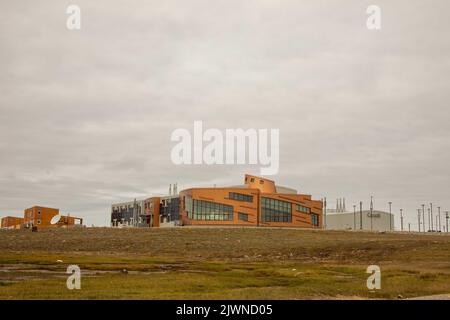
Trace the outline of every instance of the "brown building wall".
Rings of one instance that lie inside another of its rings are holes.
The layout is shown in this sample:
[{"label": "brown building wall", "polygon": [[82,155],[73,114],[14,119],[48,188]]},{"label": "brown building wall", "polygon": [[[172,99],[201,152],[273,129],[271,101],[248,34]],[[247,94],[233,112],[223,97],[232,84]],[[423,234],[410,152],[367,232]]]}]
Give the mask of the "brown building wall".
[{"label": "brown building wall", "polygon": [[[229,188],[193,188],[180,192],[180,219],[184,225],[215,225],[219,224],[224,225],[256,225],[258,221],[258,198],[259,190],[255,189]],[[190,196],[194,199],[229,205],[233,205],[233,221],[204,220],[193,220],[188,218],[185,208],[185,196]],[[253,196],[253,202],[247,202],[230,199],[229,194],[230,192],[234,192],[243,194]],[[248,221],[243,221],[238,219],[238,212],[244,213],[248,215]]]},{"label": "brown building wall", "polygon": [[271,180],[251,175],[246,174],[245,177],[245,185],[249,188],[253,189],[257,189],[264,193],[276,193],[276,189],[275,182]]},{"label": "brown building wall", "polygon": [[1,220],[0,227],[3,228],[11,228],[15,227],[16,228],[20,228],[23,223],[24,219],[19,217],[6,216],[8,217],[3,217]]},{"label": "brown building wall", "polygon": [[48,227],[52,226],[50,222],[53,217],[59,214],[59,209],[43,207],[35,206],[24,210],[24,224],[29,225],[40,227]]},{"label": "brown building wall", "polygon": [[[192,188],[180,192],[180,220],[183,225],[249,225],[258,226],[289,227],[322,228],[322,201],[312,200],[310,195],[266,193],[254,188]],[[192,197],[192,199],[201,200],[233,206],[233,220],[229,221],[215,220],[198,220],[190,219],[186,212],[186,196]],[[292,217],[291,222],[263,222],[261,212],[261,197],[265,197],[283,201],[290,203],[291,213]],[[253,196],[252,202],[248,202],[231,199],[228,197],[231,192]],[[309,208],[311,213],[305,213],[296,210],[296,204]],[[239,220],[239,213],[244,213],[248,215],[248,221]],[[312,214],[316,214],[318,218],[318,225],[313,225]],[[269,179],[268,181],[267,188],[260,188],[266,190],[272,190],[272,186]],[[256,179],[252,182],[258,185],[262,185]],[[248,179],[252,176],[245,176]]]},{"label": "brown building wall", "polygon": [[[273,199],[289,202],[291,205],[292,221],[291,223],[275,222],[261,222],[261,225],[266,226],[284,226],[289,225],[294,227],[317,228],[322,228],[322,201],[312,200],[310,195],[294,194],[267,194],[263,193],[260,197],[267,197]],[[310,209],[311,213],[307,213],[301,212],[296,210],[296,205],[300,205],[306,207]],[[313,225],[312,214],[317,214],[319,222],[317,226]]]},{"label": "brown building wall", "polygon": [[57,227],[64,226],[69,226],[77,224],[81,225],[83,220],[79,218],[70,216],[61,216],[59,220],[56,224],[51,224],[51,219],[59,214],[59,209],[37,206],[35,206],[24,210],[24,224],[30,226],[35,226],[39,228]]},{"label": "brown building wall", "polygon": [[159,197],[153,197],[146,199],[144,203],[145,209],[144,208],[145,215],[150,216],[151,216],[151,227],[159,227],[160,225],[160,204],[161,198]]}]

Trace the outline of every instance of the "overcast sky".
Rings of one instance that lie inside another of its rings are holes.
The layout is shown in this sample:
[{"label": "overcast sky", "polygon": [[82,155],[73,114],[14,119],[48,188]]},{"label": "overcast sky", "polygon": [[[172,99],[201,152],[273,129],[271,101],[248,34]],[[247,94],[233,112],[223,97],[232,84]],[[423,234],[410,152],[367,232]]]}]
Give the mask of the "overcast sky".
[{"label": "overcast sky", "polygon": [[[333,208],[336,197],[346,197],[347,208],[362,199],[367,207],[372,194],[376,209],[388,210],[387,201],[393,201],[394,213],[404,207],[407,222],[417,228],[417,209],[421,203],[431,203],[450,211],[450,25],[448,0],[362,1],[293,1],[268,0],[248,1],[159,1],[18,0],[0,2],[0,216],[23,214],[23,209],[35,205],[58,207],[64,213],[84,217],[87,224],[109,225],[111,203],[167,193],[169,184],[177,182],[180,187],[241,184],[245,173],[259,174],[259,166],[176,166],[170,161],[171,133],[176,128],[192,129],[194,120],[202,120],[206,128],[280,128],[280,173],[269,178],[319,199],[326,196]],[[66,6],[77,3],[81,9],[81,30],[71,31],[66,28]],[[382,8],[382,30],[368,31],[366,9],[371,3]]]}]

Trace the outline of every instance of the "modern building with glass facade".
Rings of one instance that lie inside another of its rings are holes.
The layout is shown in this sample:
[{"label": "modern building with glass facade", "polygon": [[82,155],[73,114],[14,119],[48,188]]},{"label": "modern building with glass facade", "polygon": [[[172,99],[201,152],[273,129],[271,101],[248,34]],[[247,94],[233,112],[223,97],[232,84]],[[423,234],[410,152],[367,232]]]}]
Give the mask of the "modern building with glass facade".
[{"label": "modern building with glass facade", "polygon": [[116,227],[142,227],[146,226],[146,218],[144,212],[144,200],[136,200],[126,202],[120,203],[116,203],[111,205],[111,226]]},{"label": "modern building with glass facade", "polygon": [[322,200],[312,200],[310,195],[300,194],[295,190],[289,188],[276,186],[274,181],[256,176],[246,175],[244,185],[221,188],[192,188],[181,191],[179,195],[180,203],[179,217],[181,225],[231,225],[254,226],[290,227],[322,228]]},{"label": "modern building with glass facade", "polygon": [[174,189],[170,188],[169,195],[163,196],[157,196],[151,197],[141,200],[135,200],[127,202],[112,204],[111,207],[111,214],[110,223],[112,227],[156,227],[174,225],[179,219],[179,198],[176,189],[176,185],[174,185]]}]

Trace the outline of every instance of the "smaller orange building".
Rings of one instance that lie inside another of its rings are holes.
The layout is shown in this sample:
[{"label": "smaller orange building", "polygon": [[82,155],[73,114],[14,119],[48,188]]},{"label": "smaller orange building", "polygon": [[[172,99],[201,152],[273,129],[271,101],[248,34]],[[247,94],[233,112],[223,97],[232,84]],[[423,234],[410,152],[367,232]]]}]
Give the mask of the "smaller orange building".
[{"label": "smaller orange building", "polygon": [[8,216],[3,218],[2,217],[0,226],[1,228],[14,229],[20,229],[21,225],[22,227],[23,221],[25,219],[18,217]]},{"label": "smaller orange building", "polygon": [[24,223],[26,227],[30,227],[35,226],[40,227],[51,226],[51,219],[55,216],[59,215],[59,209],[35,206],[24,210]]},{"label": "smaller orange building", "polygon": [[56,227],[61,227],[77,225],[83,225],[83,218],[72,217],[69,215],[59,215],[59,209],[39,206],[34,206],[24,210],[24,218],[16,217],[8,217],[2,218],[1,223],[1,228],[14,228],[18,229],[23,228],[28,228],[35,227],[39,228]]},{"label": "smaller orange building", "polygon": [[25,227],[31,227],[35,226],[39,228],[54,227],[69,226],[78,224],[82,226],[83,219],[75,217],[61,215],[58,221],[52,223],[52,220],[54,217],[59,215],[59,209],[38,206],[34,206],[24,210],[24,223],[23,221]]}]

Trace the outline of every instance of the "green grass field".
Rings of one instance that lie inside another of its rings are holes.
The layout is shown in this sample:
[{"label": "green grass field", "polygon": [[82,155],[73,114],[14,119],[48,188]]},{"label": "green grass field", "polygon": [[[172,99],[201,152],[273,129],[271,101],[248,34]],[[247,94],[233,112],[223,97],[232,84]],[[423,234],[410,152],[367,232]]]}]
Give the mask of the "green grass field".
[{"label": "green grass field", "polygon": [[[0,299],[365,299],[369,298],[393,299],[450,293],[450,236],[442,234],[408,234],[330,231],[318,231],[291,229],[242,228],[183,228],[164,229],[120,229],[98,228],[44,230],[37,232],[22,230],[0,230]],[[66,267],[73,264],[79,265],[82,274],[80,290],[68,290],[66,286]],[[381,290],[369,291],[366,286],[367,276],[366,267],[373,264],[381,267]]]}]

